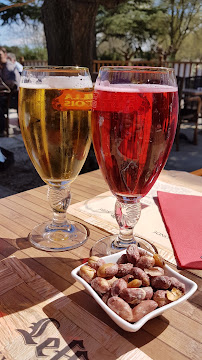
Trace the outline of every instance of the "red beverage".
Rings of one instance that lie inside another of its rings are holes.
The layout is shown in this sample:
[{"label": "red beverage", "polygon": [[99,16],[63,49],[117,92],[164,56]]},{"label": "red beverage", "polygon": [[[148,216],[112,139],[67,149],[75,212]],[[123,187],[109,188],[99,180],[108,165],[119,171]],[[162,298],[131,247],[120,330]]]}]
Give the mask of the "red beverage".
[{"label": "red beverage", "polygon": [[132,197],[145,196],[154,184],[167,159],[174,139],[178,115],[178,103],[177,88],[164,85],[140,85],[136,84],[122,85],[112,85],[111,83],[110,87],[102,86],[95,86],[93,101],[92,122],[92,134],[94,147],[98,163],[105,178],[112,192],[119,197],[124,197],[124,201]]}]

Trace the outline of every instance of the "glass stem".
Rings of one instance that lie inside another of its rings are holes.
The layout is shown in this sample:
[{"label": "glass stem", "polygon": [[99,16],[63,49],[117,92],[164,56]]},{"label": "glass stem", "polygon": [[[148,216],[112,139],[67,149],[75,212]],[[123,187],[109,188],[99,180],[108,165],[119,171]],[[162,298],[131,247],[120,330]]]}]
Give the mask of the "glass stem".
[{"label": "glass stem", "polygon": [[71,201],[71,194],[69,186],[60,186],[49,185],[47,194],[48,200],[50,205],[53,210],[53,217],[51,226],[52,228],[61,227],[71,227],[66,218],[66,212],[69,205]]},{"label": "glass stem", "polygon": [[134,227],[138,221],[140,217],[141,212],[141,208],[140,199],[136,198],[134,198],[132,203],[123,203],[118,200],[116,201],[115,208],[115,214],[116,220],[119,226],[119,233],[117,241],[116,239],[114,245],[120,247],[127,247],[130,243],[134,243],[134,239],[133,232]]}]

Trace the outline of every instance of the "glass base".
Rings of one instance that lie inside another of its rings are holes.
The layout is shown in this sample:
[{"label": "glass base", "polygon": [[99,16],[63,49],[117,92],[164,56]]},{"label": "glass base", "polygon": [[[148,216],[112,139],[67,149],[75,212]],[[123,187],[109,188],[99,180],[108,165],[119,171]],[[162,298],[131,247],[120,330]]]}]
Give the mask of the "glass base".
[{"label": "glass base", "polygon": [[50,222],[46,222],[39,225],[35,227],[29,235],[29,240],[32,244],[34,246],[39,249],[46,251],[64,251],[73,249],[78,247],[85,243],[89,235],[89,230],[83,225],[77,222],[72,222],[67,225],[69,226],[57,227],[59,228],[52,227]]},{"label": "glass base", "polygon": [[140,247],[154,254],[154,253],[158,253],[158,251],[156,247],[148,241],[137,236],[134,236],[132,240],[130,241],[123,241],[119,240],[118,235],[112,235],[103,238],[96,243],[91,249],[90,252],[90,256],[96,256],[100,257],[114,254],[121,251],[126,249],[130,244],[136,244]]}]

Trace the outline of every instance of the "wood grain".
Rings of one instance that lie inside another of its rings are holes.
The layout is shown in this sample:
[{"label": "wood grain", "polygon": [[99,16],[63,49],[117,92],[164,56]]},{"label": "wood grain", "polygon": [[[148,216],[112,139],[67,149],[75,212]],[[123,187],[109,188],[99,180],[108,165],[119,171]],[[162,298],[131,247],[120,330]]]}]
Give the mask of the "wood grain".
[{"label": "wood grain", "polygon": [[[140,350],[133,347],[129,341],[122,337],[113,329],[86,311],[61,293],[37,274],[15,257],[3,259],[0,263],[0,294],[1,292],[0,319],[0,351],[2,358],[11,360],[34,359],[44,357],[50,359],[58,359],[64,356],[70,359],[127,359],[127,358],[140,360],[145,359],[151,359]],[[9,282],[9,286],[5,292],[4,280],[7,275]]]},{"label": "wood grain", "polygon": [[[83,341],[88,352],[89,359],[97,360],[120,359],[124,360],[135,359],[139,360],[151,358],[168,360],[201,359],[202,309],[202,279],[199,272],[192,271],[178,270],[182,274],[196,282],[199,288],[192,297],[177,307],[166,311],[163,315],[148,322],[137,333],[128,333],[119,328],[106,314],[83,288],[81,284],[74,281],[70,274],[71,270],[82,263],[83,259],[88,257],[91,246],[99,239],[107,234],[107,232],[92,225],[81,222],[88,226],[90,231],[90,237],[84,245],[71,251],[50,253],[39,250],[31,246],[27,237],[33,226],[46,220],[51,217],[51,210],[47,201],[47,185],[5,198],[0,199],[0,257],[1,261],[0,266],[0,295],[1,311],[7,314],[0,321],[5,321],[1,327],[0,352],[5,351],[6,359],[27,360],[27,350],[22,350],[19,357],[12,357],[14,353],[20,349],[23,343],[22,335],[16,332],[16,327],[23,329],[23,325],[29,331],[30,322],[29,317],[35,322],[41,317],[51,317],[53,312],[62,323],[61,330],[57,336],[61,336],[61,348],[71,339],[75,336]],[[103,179],[99,170],[94,172],[80,175],[71,186],[72,192],[72,203],[78,202],[89,199],[108,190],[108,186]],[[53,338],[58,331],[54,325],[50,324],[49,333]],[[44,350],[46,354],[50,354],[51,348]],[[71,219],[77,219],[73,216],[67,215]],[[15,261],[9,257],[15,255]]]}]

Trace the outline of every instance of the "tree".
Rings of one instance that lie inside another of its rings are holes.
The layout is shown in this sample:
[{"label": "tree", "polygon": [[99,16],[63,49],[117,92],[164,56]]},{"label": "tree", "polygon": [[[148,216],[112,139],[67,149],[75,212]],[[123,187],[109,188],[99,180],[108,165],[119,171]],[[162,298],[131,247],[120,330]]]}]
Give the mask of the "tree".
[{"label": "tree", "polygon": [[[18,23],[21,21],[26,24],[34,24],[36,27],[39,21],[43,21],[46,37],[49,65],[79,65],[89,67],[91,72],[93,60],[96,56],[96,33],[97,31],[99,43],[110,39],[111,43],[111,53],[114,53],[114,45],[117,41],[118,55],[128,59],[134,56],[141,56],[144,43],[148,48],[164,53],[165,56],[169,55],[173,60],[188,34],[198,31],[200,24],[199,12],[200,6],[200,0],[111,0],[20,0],[24,6],[17,6],[19,0],[10,0],[9,4],[13,6],[1,12],[1,8],[6,6],[4,3],[0,2],[0,16],[2,20],[2,24],[9,24],[14,21]],[[97,19],[96,31],[95,28],[96,17]]]},{"label": "tree", "polygon": [[10,47],[3,44],[7,51],[8,52],[14,53],[16,56],[17,60],[20,60],[21,57],[23,57],[27,60],[46,60],[47,62],[47,55],[46,48],[40,47],[35,47],[31,48],[26,45],[22,47],[14,46],[10,46]]},{"label": "tree", "polygon": [[42,4],[42,0],[21,0],[20,4],[18,0],[11,0],[8,2],[10,3],[5,5],[4,3],[0,2],[0,16],[2,21],[2,25],[9,24],[13,22],[19,23],[21,21],[26,25],[30,24],[30,19],[32,22],[32,24],[36,24],[40,20],[41,16],[41,12],[40,8]]},{"label": "tree", "polygon": [[161,0],[159,6],[159,11],[158,16],[156,19],[155,26],[157,26],[160,34],[158,40],[159,44],[167,57],[169,55],[172,60],[175,60],[176,53],[180,48],[187,36],[191,33],[198,31],[201,25],[200,12],[201,3],[200,0]]},{"label": "tree", "polygon": [[152,42],[156,37],[158,30],[153,27],[152,20],[153,15],[159,10],[154,5],[152,0],[139,1],[131,0],[119,5],[115,10],[108,10],[103,7],[100,7],[97,18],[96,27],[97,36],[98,40],[97,44],[100,48],[103,44],[114,44],[111,46],[111,53],[120,54],[125,60],[129,60],[134,57],[141,56],[143,53],[143,47],[148,41],[151,46]]},{"label": "tree", "polygon": [[[28,60],[33,59],[46,60],[47,58],[46,43],[45,45],[43,26],[41,22],[41,12],[42,0],[26,0],[19,2],[19,0],[10,0],[8,6],[0,2],[0,13],[1,25],[10,25],[15,22],[21,30],[20,39],[22,43],[21,47],[16,49],[10,52],[14,52],[18,59],[22,56]],[[9,52],[6,42],[4,45]],[[31,48],[29,47],[30,41],[32,46]],[[9,2],[7,0],[6,4]]]},{"label": "tree", "polygon": [[48,55],[48,60],[50,65],[80,65],[88,67],[92,73],[93,60],[95,53],[96,40],[95,37],[95,22],[99,4],[101,4],[109,8],[115,7],[125,0],[60,0],[60,6],[58,6],[58,0],[44,0],[42,8],[42,19],[44,26],[46,36]]},{"label": "tree", "polygon": [[133,57],[144,56],[143,49],[147,48],[147,52],[159,54],[164,54],[164,61],[168,55],[173,61],[177,53],[183,44],[188,35],[192,34],[198,31],[200,27],[200,0],[149,0],[139,1],[130,0],[120,5],[113,11],[100,8],[97,18],[98,48],[102,46],[106,52],[106,44],[113,43],[113,48],[110,54],[108,49],[108,56],[113,54],[113,58],[118,53],[127,60]]},{"label": "tree", "polygon": [[201,47],[202,41],[202,28],[197,31],[193,33],[188,34],[188,35],[184,40],[180,48],[177,52],[176,56],[176,60],[193,61],[198,61],[202,62],[202,51]]},{"label": "tree", "polygon": [[[27,4],[27,1],[24,0],[25,5],[20,7],[16,7],[17,0],[10,0],[9,3],[15,6],[6,10],[1,14],[1,19],[3,20],[3,24],[22,21],[26,24],[31,20],[34,24],[41,18],[44,25],[47,45],[49,65],[79,65],[89,67],[92,72],[93,59],[95,55],[95,23],[98,7],[101,3],[107,7],[115,7],[120,3],[127,0],[52,0],[36,1],[36,3]],[[4,6],[4,3],[0,3],[0,7]]]}]

